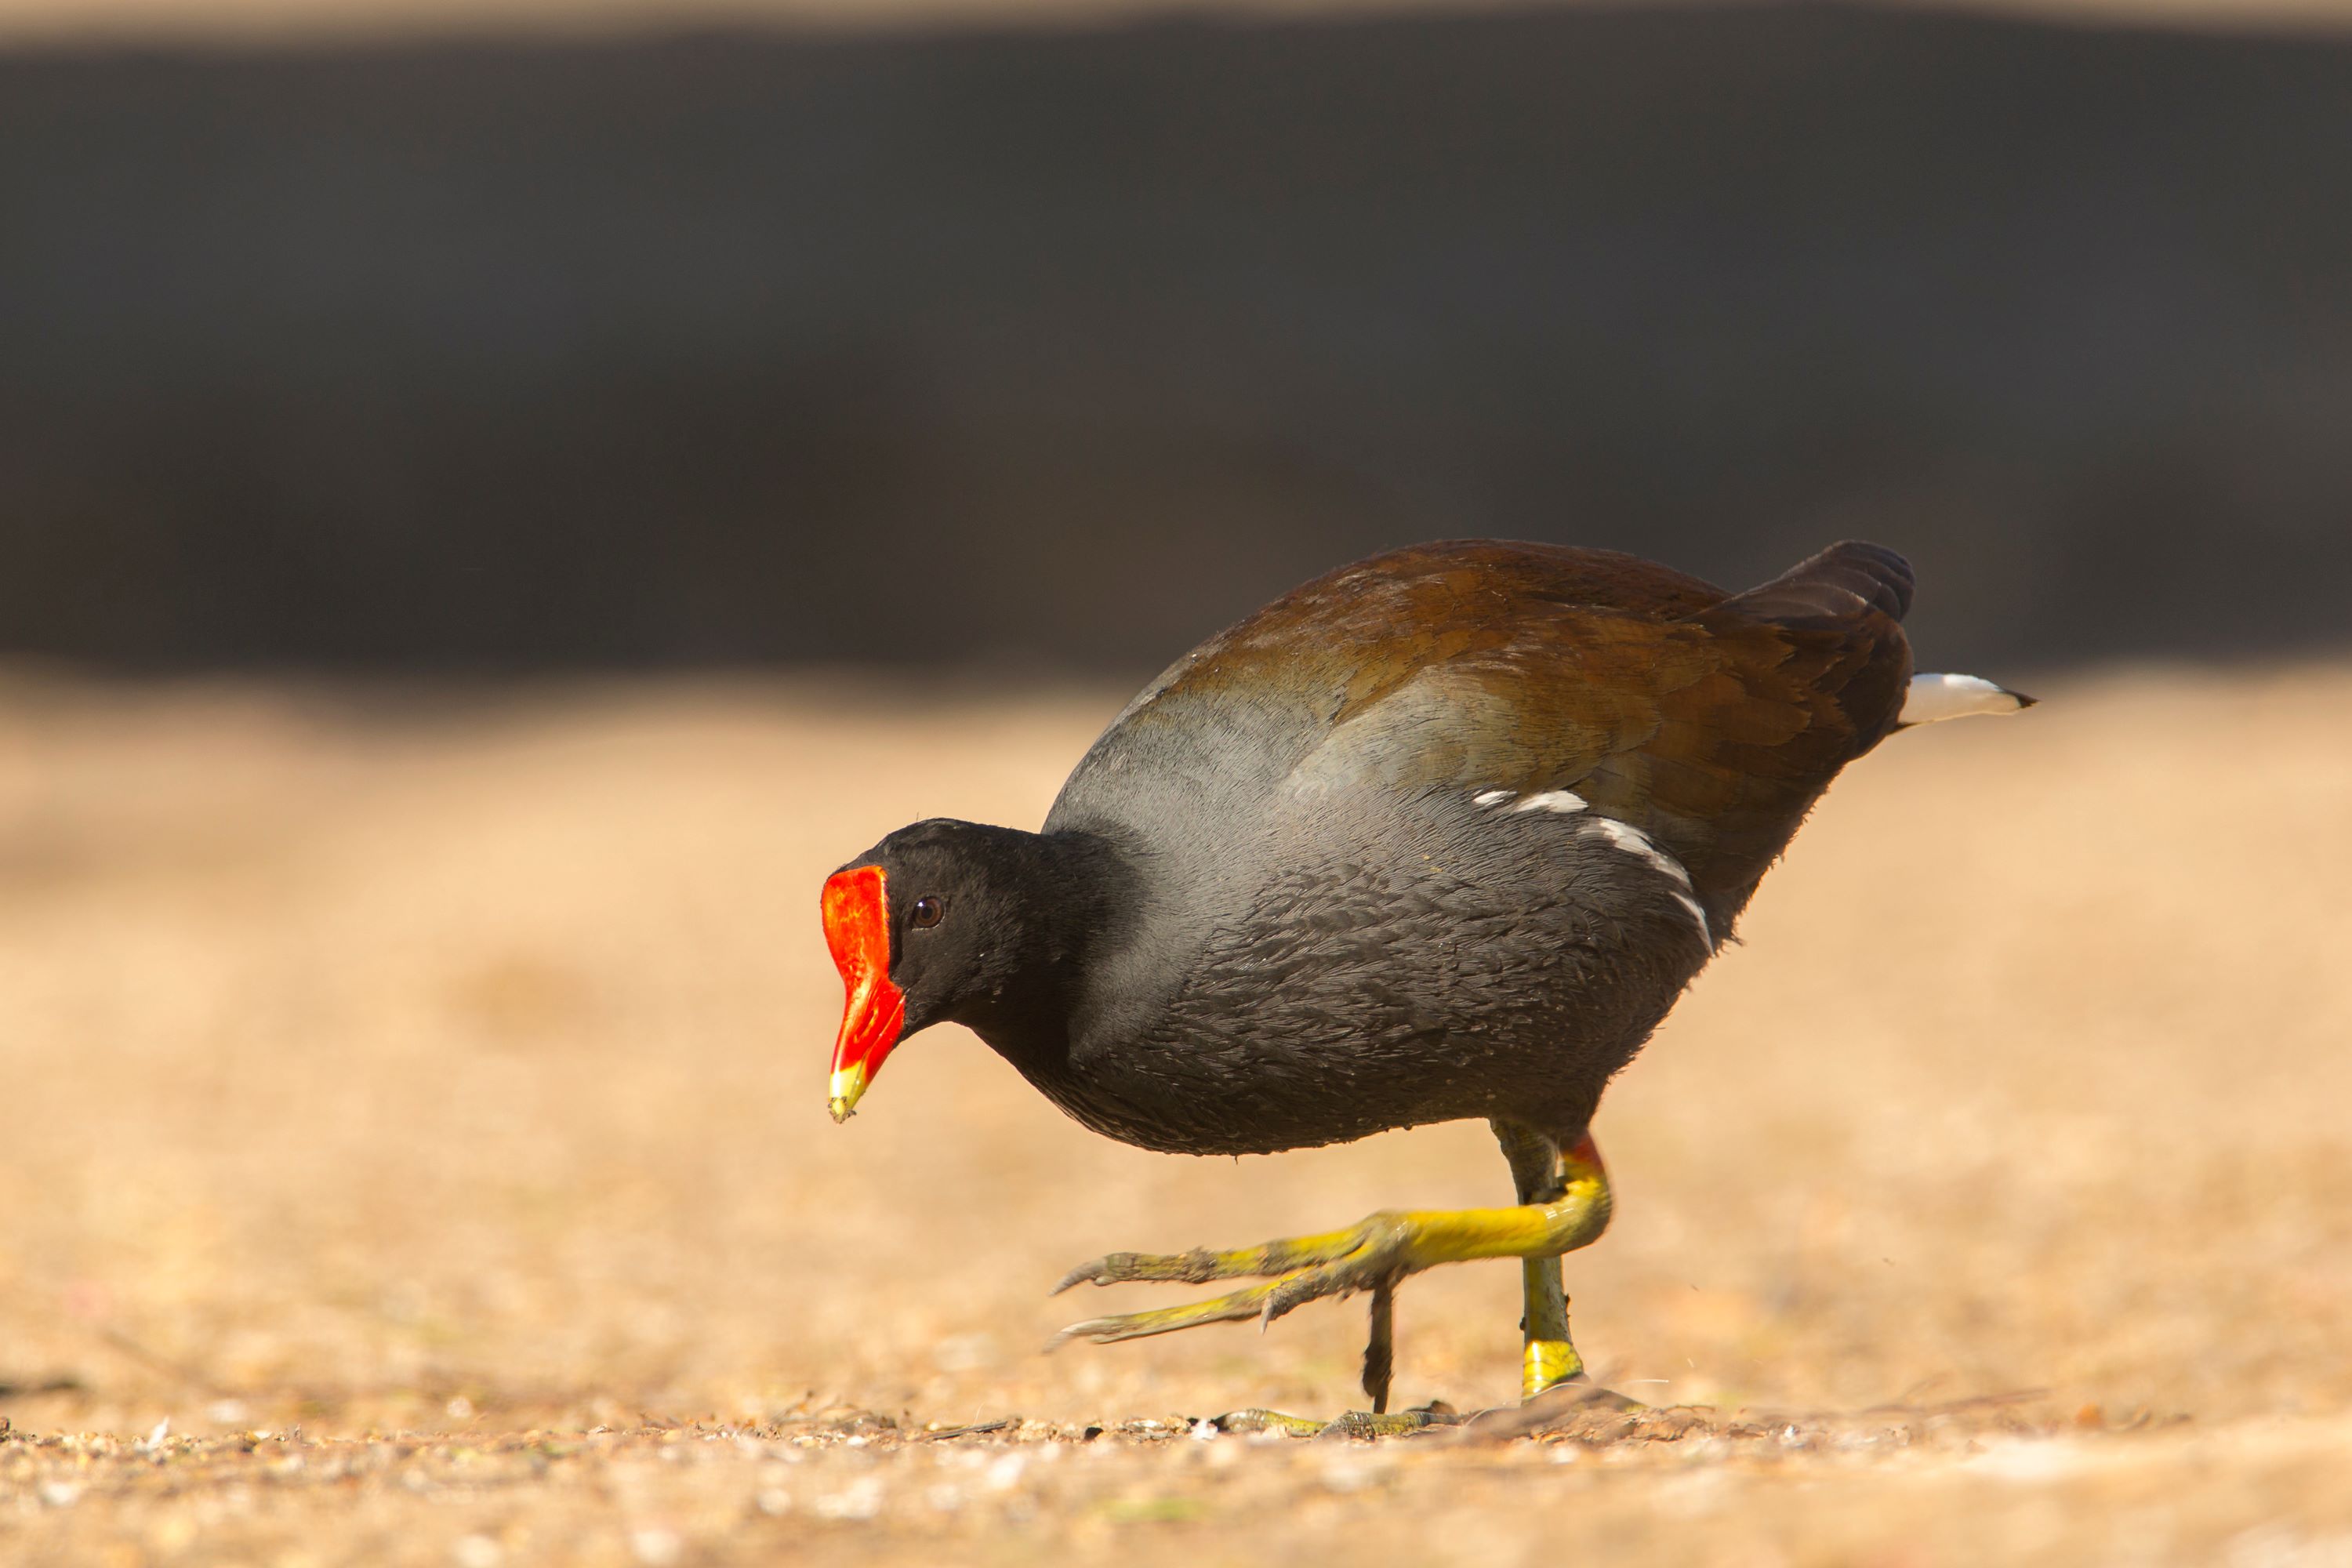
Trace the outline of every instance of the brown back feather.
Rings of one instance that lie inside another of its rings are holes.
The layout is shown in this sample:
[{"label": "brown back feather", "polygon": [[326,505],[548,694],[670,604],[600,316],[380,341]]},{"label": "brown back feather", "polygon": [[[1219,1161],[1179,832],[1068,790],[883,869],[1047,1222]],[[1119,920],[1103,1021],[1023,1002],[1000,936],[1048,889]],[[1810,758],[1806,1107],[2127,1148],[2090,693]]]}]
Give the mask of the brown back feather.
[{"label": "brown back feather", "polygon": [[[1463,540],[1413,547],[1357,563],[1305,584],[1192,652],[1139,696],[1106,737],[1142,746],[1210,800],[1285,774],[1351,788],[1575,791],[1592,810],[1637,826],[1684,864],[1711,917],[1727,925],[1831,778],[1892,729],[1911,669],[1898,618],[1910,602],[1911,572],[1899,556],[1876,545],[1841,543],[1758,588],[1737,595],[1663,566],[1609,551]],[[1299,752],[1265,755],[1265,774],[1224,740],[1272,725],[1298,736]],[[1108,761],[1101,742],[1064,795],[1075,808]]]}]

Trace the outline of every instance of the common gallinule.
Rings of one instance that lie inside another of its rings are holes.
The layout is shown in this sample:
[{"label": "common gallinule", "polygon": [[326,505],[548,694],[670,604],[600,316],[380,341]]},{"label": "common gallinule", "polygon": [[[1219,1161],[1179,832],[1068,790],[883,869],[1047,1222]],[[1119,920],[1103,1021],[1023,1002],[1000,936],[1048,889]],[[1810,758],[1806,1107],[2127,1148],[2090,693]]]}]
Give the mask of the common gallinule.
[{"label": "common gallinule", "polygon": [[1383,1211],[1345,1229],[1230,1251],[1110,1255],[1073,1270],[1061,1284],[1263,1279],[1214,1300],[1076,1323],[1064,1336],[1111,1342],[1226,1321],[1275,1318],[1315,1299],[1370,1290],[1373,1327],[1364,1381],[1377,1413],[1387,1402],[1391,1291],[1403,1276],[1442,1263],[1495,1257],[1525,1260],[1523,1391],[1529,1397],[1583,1374],[1570,1332],[1559,1258],[1602,1233],[1612,1197],[1589,1127],[1601,1093],[1724,941],[1766,871],[1837,772],[1897,727],[2021,708],[2032,700],[1973,676],[1916,675],[1903,629],[1914,576],[1893,550],[1846,542],[1741,595],[1620,552],[1525,543],[1453,541],[1387,552],[1315,579],[1189,652],[1129,703],[1078,763],[1038,833],[937,818],[901,828],[831,876],[821,896],[824,931],[848,993],[830,1079],[832,1115],[845,1120],[899,1038],[943,1020],[967,1025],[1065,1111],[1097,1131],[1150,1149],[1201,1154],[1266,1153],[1458,1118],[1487,1119],[1510,1164],[1517,1205],[1457,1212]]}]

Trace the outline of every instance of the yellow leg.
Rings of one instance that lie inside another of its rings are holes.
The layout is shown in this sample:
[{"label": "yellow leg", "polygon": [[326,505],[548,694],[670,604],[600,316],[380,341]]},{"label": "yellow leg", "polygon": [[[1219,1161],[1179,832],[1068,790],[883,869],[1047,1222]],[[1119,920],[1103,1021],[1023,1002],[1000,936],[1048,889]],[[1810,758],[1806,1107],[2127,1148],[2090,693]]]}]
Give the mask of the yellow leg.
[{"label": "yellow leg", "polygon": [[[1494,1127],[1512,1170],[1522,1203],[1553,1201],[1579,1188],[1591,1194],[1592,1225],[1579,1246],[1598,1237],[1609,1220],[1611,1199],[1605,1171],[1590,1134],[1563,1155],[1550,1140],[1516,1124],[1498,1122]],[[1571,1342],[1559,1255],[1523,1259],[1523,1399],[1585,1375],[1584,1363]]]},{"label": "yellow leg", "polygon": [[[1311,1300],[1393,1285],[1407,1276],[1439,1264],[1502,1258],[1548,1261],[1596,1239],[1609,1222],[1610,1198],[1606,1177],[1589,1137],[1563,1157],[1549,1140],[1516,1126],[1497,1125],[1525,1201],[1516,1206],[1451,1211],[1382,1211],[1342,1230],[1224,1251],[1200,1249],[1175,1255],[1113,1254],[1074,1268],[1055,1289],[1137,1281],[1202,1282],[1255,1276],[1266,1281],[1201,1303],[1087,1320],[1063,1331],[1055,1344],[1076,1339],[1112,1342],[1223,1321],[1256,1320],[1265,1324]],[[1560,1351],[1570,1358],[1564,1301],[1556,1309],[1530,1310],[1528,1333],[1560,1349],[1546,1352],[1549,1384],[1562,1376]],[[1557,1299],[1557,1265],[1549,1277]]]},{"label": "yellow leg", "polygon": [[1524,1262],[1526,1310],[1523,1319],[1522,1397],[1530,1398],[1556,1385],[1584,1376],[1586,1368],[1570,1338],[1560,1261],[1557,1258]]}]

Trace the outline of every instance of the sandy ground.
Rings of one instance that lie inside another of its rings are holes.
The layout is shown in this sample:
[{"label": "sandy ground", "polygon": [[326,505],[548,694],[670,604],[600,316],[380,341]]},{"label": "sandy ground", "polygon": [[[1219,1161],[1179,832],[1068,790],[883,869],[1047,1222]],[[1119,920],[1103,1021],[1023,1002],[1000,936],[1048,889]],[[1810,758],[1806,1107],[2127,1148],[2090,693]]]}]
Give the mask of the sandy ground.
[{"label": "sandy ground", "polygon": [[[1175,17],[1247,21],[1440,12],[1479,12],[1534,5],[1668,8],[1692,0],[0,0],[0,43],[105,38],[273,45],[310,41],[401,38],[431,34],[593,36],[691,26],[775,26],[824,29],[1108,26]],[[2159,25],[2218,28],[2342,28],[2352,25],[2352,0],[1863,0],[1899,9],[1969,10],[2095,25]]]},{"label": "sandy ground", "polygon": [[[1661,1411],[1507,1442],[1301,1442],[1209,1435],[1188,1420],[1252,1405],[1330,1415],[1352,1398],[1361,1303],[1315,1304],[1276,1325],[1038,1353],[1074,1316],[1184,1295],[1140,1288],[1047,1300],[1066,1265],[1113,1247],[1231,1244],[1345,1221],[1378,1206],[1496,1201],[1506,1173],[1482,1128],[1443,1127],[1269,1160],[1191,1161],[1118,1148],[1068,1123],[968,1035],[943,1028],[904,1047],[846,1129],[823,1111],[838,988],[814,924],[821,875],[889,827],[934,812],[1032,824],[1118,692],[951,703],[840,683],[688,683],[442,694],[0,679],[0,1560],[278,1563],[762,1561],[1242,1563],[1333,1552],[1510,1568],[1576,1556],[1743,1563],[2217,1562],[2249,1568],[2352,1562],[2352,668],[2148,673],[2057,681],[2033,713],[1901,736],[1841,782],[1718,962],[1606,1102],[1598,1129],[1621,1193],[1612,1233],[1569,1264],[1580,1342],[1607,1379]],[[1495,1264],[1417,1278],[1400,1297],[1400,1400],[1493,1405],[1515,1393],[1515,1271]]]}]

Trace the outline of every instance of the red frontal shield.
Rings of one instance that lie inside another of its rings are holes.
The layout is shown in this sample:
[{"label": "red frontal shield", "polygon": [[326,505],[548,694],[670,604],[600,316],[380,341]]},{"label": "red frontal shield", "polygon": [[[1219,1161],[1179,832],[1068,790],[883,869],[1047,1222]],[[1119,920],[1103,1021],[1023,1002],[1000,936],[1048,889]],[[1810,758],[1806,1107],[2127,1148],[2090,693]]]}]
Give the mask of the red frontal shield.
[{"label": "red frontal shield", "polygon": [[839,872],[826,881],[822,895],[823,923],[828,946],[845,984],[845,1009],[833,1058],[828,1107],[835,1121],[845,1121],[898,1037],[904,1021],[905,997],[889,978],[890,944],[886,874],[880,867],[864,866]]}]

